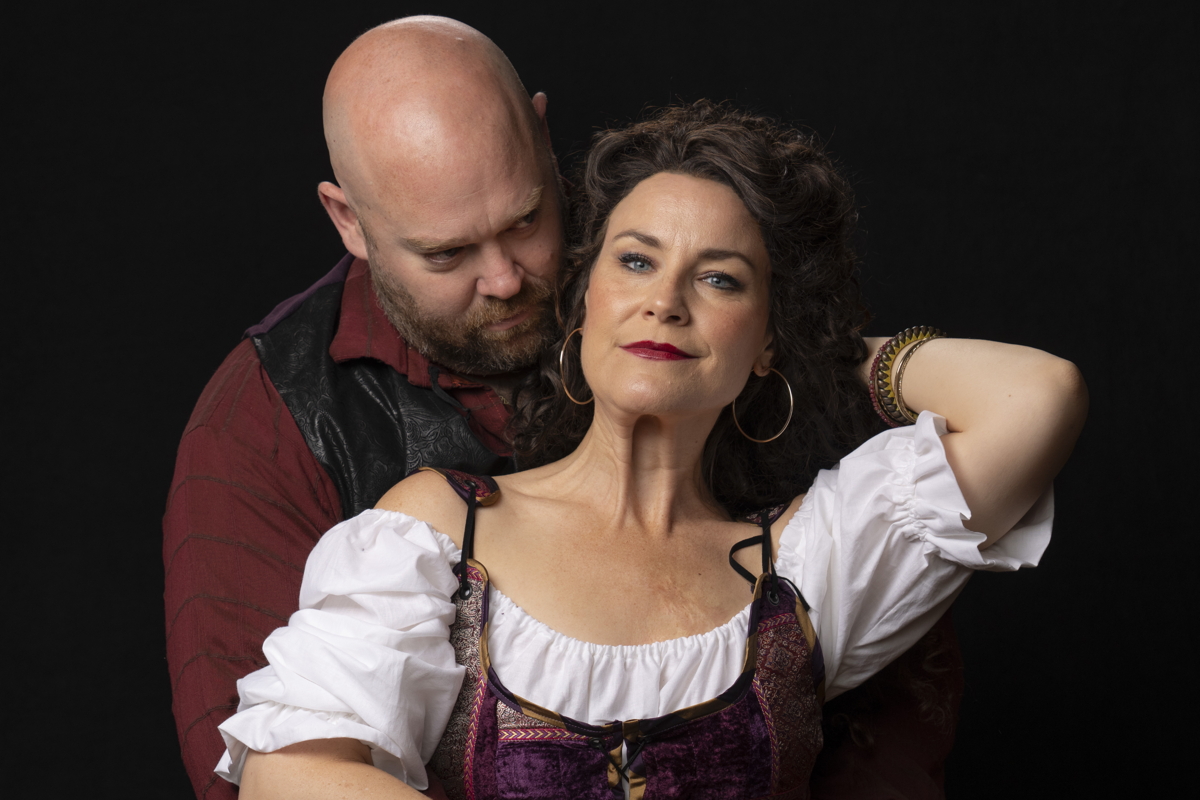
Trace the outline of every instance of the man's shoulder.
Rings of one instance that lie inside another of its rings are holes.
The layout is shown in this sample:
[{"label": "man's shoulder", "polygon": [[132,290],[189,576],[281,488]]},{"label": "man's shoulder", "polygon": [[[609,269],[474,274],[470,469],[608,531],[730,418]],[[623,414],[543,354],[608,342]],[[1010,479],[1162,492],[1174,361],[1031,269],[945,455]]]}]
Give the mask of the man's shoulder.
[{"label": "man's shoulder", "polygon": [[222,362],[204,388],[185,429],[185,435],[199,428],[212,427],[227,429],[239,419],[271,416],[282,401],[266,374],[253,343],[250,339],[242,339]]},{"label": "man's shoulder", "polygon": [[305,290],[282,301],[261,321],[246,330],[245,337],[250,338],[268,333],[282,322],[290,317],[307,302],[327,287],[338,287],[345,282],[355,260],[352,255],[346,254],[333,269]]},{"label": "man's shoulder", "polygon": [[[276,416],[284,402],[269,374],[256,339],[261,339],[293,316],[308,302],[330,288],[337,290],[345,279],[354,258],[348,254],[329,272],[305,290],[282,301],[263,319],[246,330],[241,340],[222,362],[204,388],[185,429],[185,436],[196,429],[216,427],[225,429],[240,422],[257,422]],[[291,326],[287,332],[290,342],[283,347],[284,355],[298,344],[297,337],[304,337],[304,331]]]}]

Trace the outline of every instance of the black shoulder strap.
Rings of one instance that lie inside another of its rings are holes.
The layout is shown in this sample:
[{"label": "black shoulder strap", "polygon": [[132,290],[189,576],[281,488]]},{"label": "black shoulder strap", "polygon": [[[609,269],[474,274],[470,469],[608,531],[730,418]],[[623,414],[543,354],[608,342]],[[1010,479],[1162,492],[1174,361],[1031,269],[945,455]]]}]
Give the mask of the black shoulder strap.
[{"label": "black shoulder strap", "polygon": [[758,525],[762,529],[760,534],[739,541],[730,549],[729,562],[734,570],[749,582],[752,592],[757,579],[753,574],[734,559],[734,553],[740,550],[757,544],[761,545],[762,568],[761,573],[770,575],[772,580],[776,579],[773,562],[771,558],[771,526],[790,505],[785,503],[740,516],[739,520]]},{"label": "black shoulder strap", "polygon": [[467,507],[467,513],[460,560],[454,571],[459,580],[459,595],[461,599],[468,599],[472,593],[468,578],[467,561],[473,558],[475,524],[476,507],[491,505],[499,499],[500,491],[496,482],[491,477],[474,475],[457,470],[422,467],[419,471],[429,471],[441,475],[464,501]]},{"label": "black shoulder strap", "polygon": [[773,521],[768,514],[761,514],[759,522],[762,532],[757,535],[741,540],[732,546],[729,555],[729,563],[734,570],[749,582],[752,592],[758,578],[734,559],[734,555],[737,551],[757,544],[761,545],[762,561],[762,574],[769,574],[774,577],[774,568],[771,556],[771,542],[770,527]]},{"label": "black shoulder strap", "polygon": [[[778,593],[779,576],[775,576],[775,562],[770,556],[770,528],[787,510],[788,503],[782,503],[759,511],[755,511],[739,517],[740,521],[755,524],[762,529],[761,533],[743,540],[730,548],[730,564],[736,572],[750,583],[750,591],[754,591],[757,577],[733,558],[733,554],[747,547],[762,545],[762,575],[770,576],[767,589],[772,596]],[[791,582],[784,578],[804,605],[804,609],[808,610],[809,604]]]}]

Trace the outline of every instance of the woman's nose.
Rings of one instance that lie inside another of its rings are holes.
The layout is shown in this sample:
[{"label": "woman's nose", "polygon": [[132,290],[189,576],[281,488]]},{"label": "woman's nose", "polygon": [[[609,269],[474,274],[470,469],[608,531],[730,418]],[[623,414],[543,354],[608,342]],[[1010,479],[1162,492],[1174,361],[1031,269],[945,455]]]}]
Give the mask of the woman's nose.
[{"label": "woman's nose", "polygon": [[662,323],[687,324],[689,317],[684,292],[678,281],[666,277],[656,283],[654,290],[648,299],[643,310],[643,316],[647,318],[653,318]]}]

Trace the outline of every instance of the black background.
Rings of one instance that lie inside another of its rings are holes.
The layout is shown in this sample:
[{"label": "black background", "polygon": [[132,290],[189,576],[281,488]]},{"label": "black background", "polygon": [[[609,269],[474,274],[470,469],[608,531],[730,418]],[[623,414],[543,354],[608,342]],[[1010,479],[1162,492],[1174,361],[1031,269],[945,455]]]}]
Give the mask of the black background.
[{"label": "black background", "polygon": [[6,139],[5,319],[11,344],[5,359],[8,553],[9,695],[18,712],[8,735],[19,744],[7,777],[33,775],[46,796],[189,797],[171,721],[164,651],[160,522],[179,435],[202,386],[248,325],[326,272],[343,251],[315,196],[316,182],[330,177],[318,112],[325,74],[340,51],[366,27],[409,13],[440,13],[472,23],[505,49],[530,90],[548,92],[550,128],[561,161],[571,163],[595,129],[632,120],[647,106],[702,97],[727,99],[816,130],[852,176],[862,208],[863,278],[879,336],[916,324],[1043,348],[1077,362],[1091,386],[1091,416],[1074,456],[1057,482],[1057,538],[1036,571],[975,577],[955,609],[967,662],[968,691],[947,783],[954,798],[1161,796],[1194,762],[1189,722],[1197,712],[1194,671],[1183,656],[1194,622],[1195,351],[1190,314],[1196,293],[1197,77],[1195,3],[726,3],[702,11],[693,3],[430,3],[332,4],[312,13],[295,4],[44,4],[8,12]]}]

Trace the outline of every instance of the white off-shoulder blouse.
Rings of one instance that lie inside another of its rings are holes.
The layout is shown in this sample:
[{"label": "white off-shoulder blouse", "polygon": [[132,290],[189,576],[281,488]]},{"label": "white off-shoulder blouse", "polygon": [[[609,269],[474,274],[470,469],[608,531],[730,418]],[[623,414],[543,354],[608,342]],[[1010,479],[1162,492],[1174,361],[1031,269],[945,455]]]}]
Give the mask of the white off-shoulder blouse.
[{"label": "white off-shoulder blouse", "polygon": [[[238,783],[248,749],[269,752],[303,740],[355,738],[370,747],[375,765],[420,790],[427,787],[426,767],[448,722],[465,670],[457,665],[449,637],[457,581],[451,570],[461,556],[451,539],[424,522],[399,512],[370,510],[329,530],[310,555],[302,583],[299,610],[263,643],[270,665],[239,681],[240,709],[220,727],[228,749],[215,771]],[[887,431],[864,443],[832,469],[821,472],[781,535],[776,570],[794,582],[811,606],[810,615],[822,645],[829,699],[858,685],[913,645],[947,609],[975,569],[1007,571],[1037,564],[1049,541],[1054,506],[1050,489],[1011,532],[984,552],[978,549],[985,536],[963,527],[970,514],[941,446],[945,420],[925,411],[914,426]],[[576,640],[549,629],[492,587],[490,597],[489,652],[493,666],[510,691],[568,717],[594,724],[634,718],[651,718],[716,697],[738,678],[744,652],[750,606],[726,623],[704,634],[637,646],[605,646]]]}]

